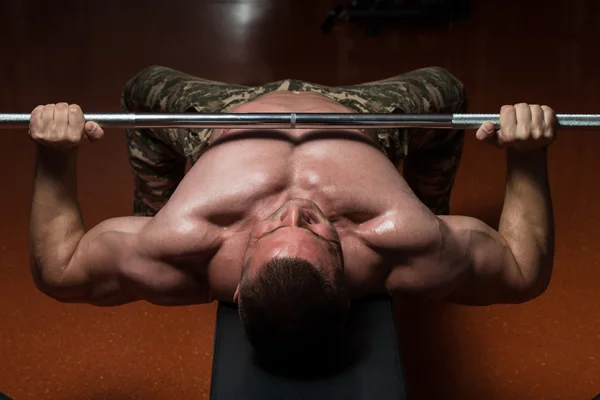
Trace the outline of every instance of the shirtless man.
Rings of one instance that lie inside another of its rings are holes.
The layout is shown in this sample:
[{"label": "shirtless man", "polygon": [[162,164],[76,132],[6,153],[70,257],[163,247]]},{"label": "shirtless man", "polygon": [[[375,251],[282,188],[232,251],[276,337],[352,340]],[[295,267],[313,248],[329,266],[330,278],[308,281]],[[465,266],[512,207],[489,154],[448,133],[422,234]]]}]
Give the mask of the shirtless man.
[{"label": "shirtless man", "polygon": [[[464,216],[436,215],[432,200],[420,189],[418,175],[425,175],[429,164],[407,168],[404,179],[378,145],[381,136],[359,130],[320,131],[315,129],[260,132],[252,129],[210,130],[128,130],[130,157],[136,180],[136,216],[108,219],[85,233],[76,195],[76,151],[83,137],[98,140],[104,133],[97,124],[85,120],[79,106],[61,103],[35,107],[31,117],[30,137],[36,142],[36,167],[30,230],[30,252],[33,277],[40,291],[60,301],[108,306],[141,300],[161,305],[186,305],[219,301],[236,302],[250,342],[264,353],[278,354],[291,349],[304,352],[339,336],[349,307],[349,299],[383,293],[442,299],[469,305],[524,302],[541,294],[548,285],[553,261],[553,220],[547,173],[547,146],[555,140],[556,121],[550,107],[524,104],[502,107],[500,132],[487,122],[476,133],[477,138],[506,149],[507,168],[506,195],[498,232],[477,219]],[[275,88],[244,97],[251,89],[194,79],[208,91],[225,91],[239,101],[220,103],[223,112],[358,112],[318,90],[291,91],[292,80],[276,84]],[[177,101],[194,96],[184,91],[193,86],[188,75],[185,85],[161,85],[179,90],[177,99],[172,102],[149,89],[145,108],[133,85],[152,85],[153,70],[129,85],[124,97],[125,108],[135,111],[167,111],[200,110],[198,103],[178,105]],[[445,158],[444,148],[415,154],[434,165],[437,157]],[[186,155],[192,154],[192,169],[183,177]],[[134,145],[138,139],[150,140],[145,152]],[[460,132],[431,133],[436,136],[460,137]],[[139,165],[157,160],[149,174]],[[442,184],[448,196],[453,174]],[[429,133],[415,130],[413,139]],[[391,86],[398,91],[405,80]],[[448,74],[437,69],[426,73]]]}]

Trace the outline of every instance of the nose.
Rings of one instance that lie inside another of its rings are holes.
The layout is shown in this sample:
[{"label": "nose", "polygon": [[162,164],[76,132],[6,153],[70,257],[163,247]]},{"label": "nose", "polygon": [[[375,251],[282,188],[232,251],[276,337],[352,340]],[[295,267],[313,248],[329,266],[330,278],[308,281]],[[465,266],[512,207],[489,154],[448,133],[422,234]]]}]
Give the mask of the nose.
[{"label": "nose", "polygon": [[305,213],[300,205],[296,204],[291,204],[286,211],[282,214],[282,218],[281,220],[284,225],[289,226],[295,226],[297,227],[305,225],[308,221],[306,217]]}]

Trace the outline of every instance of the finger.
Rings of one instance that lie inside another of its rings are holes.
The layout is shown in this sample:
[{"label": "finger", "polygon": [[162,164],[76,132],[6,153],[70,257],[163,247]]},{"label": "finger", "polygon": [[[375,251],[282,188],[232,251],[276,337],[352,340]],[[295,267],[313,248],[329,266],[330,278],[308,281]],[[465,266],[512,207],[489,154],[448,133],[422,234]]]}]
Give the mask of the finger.
[{"label": "finger", "polygon": [[30,132],[35,131],[37,131],[41,125],[41,120],[44,107],[43,105],[39,105],[31,112],[30,119],[30,124],[29,126]]},{"label": "finger", "polygon": [[531,119],[531,135],[535,140],[540,139],[544,137],[545,125],[544,112],[539,105],[530,105]]},{"label": "finger", "polygon": [[55,105],[54,120],[52,127],[52,131],[54,136],[60,138],[66,138],[68,131],[68,107],[67,103],[59,103]]},{"label": "finger", "polygon": [[77,138],[81,139],[84,130],[85,118],[83,113],[80,107],[76,104],[69,105],[69,107],[68,133],[70,137]]},{"label": "finger", "polygon": [[558,122],[556,115],[553,109],[548,106],[543,105],[541,107],[544,113],[544,117],[545,123],[546,128],[544,132],[544,136],[548,139],[555,139],[557,134]]},{"label": "finger", "polygon": [[479,140],[488,142],[496,139],[496,130],[494,124],[490,122],[486,122],[477,130],[476,134],[476,138]]},{"label": "finger", "polygon": [[30,119],[29,130],[28,132],[30,140],[36,140],[40,139],[41,129],[42,116],[45,106],[39,105],[31,112]]},{"label": "finger", "polygon": [[91,121],[87,121],[85,125],[85,131],[87,136],[90,141],[93,141],[101,139],[103,137],[104,133],[103,129],[96,123]]},{"label": "finger", "polygon": [[515,107],[511,106],[502,106],[500,113],[500,131],[498,132],[498,136],[500,144],[514,140],[515,136],[516,136],[517,120]]},{"label": "finger", "polygon": [[515,105],[517,124],[516,130],[516,134],[515,138],[519,140],[524,140],[529,138],[530,136],[532,120],[532,116],[530,106],[524,103],[519,104]]},{"label": "finger", "polygon": [[47,138],[51,131],[53,124],[55,109],[54,104],[47,104],[44,108],[42,112],[42,116],[40,130]]}]

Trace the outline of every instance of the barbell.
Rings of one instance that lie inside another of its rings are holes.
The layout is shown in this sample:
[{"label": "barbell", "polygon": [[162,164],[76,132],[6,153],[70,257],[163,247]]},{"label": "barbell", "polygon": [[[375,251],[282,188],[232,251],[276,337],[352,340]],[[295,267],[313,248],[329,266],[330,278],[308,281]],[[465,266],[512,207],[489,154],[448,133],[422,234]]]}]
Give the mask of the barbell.
[{"label": "barbell", "polygon": [[[464,129],[476,129],[486,122],[491,122],[498,128],[500,127],[500,114],[372,114],[350,113],[232,113],[216,114],[194,113],[87,113],[83,115],[86,121],[94,121],[102,127],[113,128],[222,128],[226,129],[239,128],[272,129],[372,129],[399,128]],[[578,128],[600,128],[600,114],[556,114],[559,127]],[[28,127],[30,121],[30,113],[0,113],[0,129]]]}]

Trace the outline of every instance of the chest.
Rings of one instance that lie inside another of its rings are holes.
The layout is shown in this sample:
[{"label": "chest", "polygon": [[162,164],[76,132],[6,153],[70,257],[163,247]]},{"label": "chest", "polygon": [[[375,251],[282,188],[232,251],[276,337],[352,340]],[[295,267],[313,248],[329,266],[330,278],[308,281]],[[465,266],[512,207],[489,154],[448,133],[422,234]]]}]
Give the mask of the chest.
[{"label": "chest", "polygon": [[[185,204],[187,209],[196,208],[204,217],[213,214],[221,216],[227,212],[237,215],[248,212],[252,208],[267,208],[268,202],[276,203],[286,197],[311,199],[333,216],[351,214],[353,219],[360,213],[381,213],[387,205],[386,197],[392,197],[407,188],[399,173],[378,148],[362,139],[353,137],[348,139],[304,136],[278,136],[263,137],[257,133],[248,136],[230,136],[228,140],[215,143],[195,164],[180,184],[171,200]],[[270,130],[265,136],[274,135]]]}]

